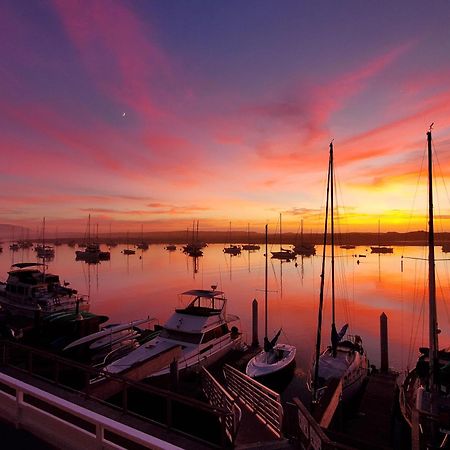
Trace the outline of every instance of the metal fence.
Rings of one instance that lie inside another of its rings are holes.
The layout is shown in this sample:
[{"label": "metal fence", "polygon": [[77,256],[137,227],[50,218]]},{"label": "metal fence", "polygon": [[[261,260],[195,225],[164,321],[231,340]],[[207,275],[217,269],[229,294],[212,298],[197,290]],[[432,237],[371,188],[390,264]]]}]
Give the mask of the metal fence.
[{"label": "metal fence", "polygon": [[210,373],[204,366],[202,369],[202,388],[205,395],[211,405],[228,411],[231,413],[225,417],[225,427],[227,436],[232,444],[235,442],[242,415],[241,410],[233,398],[220,384]]},{"label": "metal fence", "polygon": [[[232,413],[219,407],[213,407],[201,401],[143,383],[131,381],[124,377],[117,375],[106,374],[101,370],[63,358],[51,353],[10,341],[2,340],[0,344],[0,365],[14,368],[51,383],[56,386],[83,394],[86,398],[90,398],[114,408],[120,410],[122,414],[129,414],[210,445],[216,447],[221,448],[229,446],[226,425],[228,418]],[[113,397],[107,401],[96,397],[89,380],[99,377],[100,375],[121,385],[121,391]],[[196,418],[197,425],[191,420],[186,420],[186,416]]]},{"label": "metal fence", "polygon": [[224,374],[227,388],[242,402],[278,437],[282,437],[282,431],[283,411],[280,399],[280,395],[236,369],[226,364],[224,367]]}]

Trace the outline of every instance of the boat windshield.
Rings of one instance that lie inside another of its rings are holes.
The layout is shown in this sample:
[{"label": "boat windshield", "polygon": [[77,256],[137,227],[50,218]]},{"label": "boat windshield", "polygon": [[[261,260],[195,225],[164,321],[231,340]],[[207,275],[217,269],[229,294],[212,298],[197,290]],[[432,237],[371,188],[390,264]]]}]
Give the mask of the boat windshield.
[{"label": "boat windshield", "polygon": [[185,312],[194,313],[198,312],[201,316],[206,313],[213,314],[218,314],[223,310],[226,300],[221,294],[221,292],[215,291],[208,291],[194,290],[192,291],[187,291],[179,296],[181,308],[178,308],[177,311],[181,311],[184,309]]},{"label": "boat windshield", "polygon": [[160,337],[173,340],[194,344],[199,344],[202,337],[202,333],[189,333],[177,330],[163,329],[161,332]]}]

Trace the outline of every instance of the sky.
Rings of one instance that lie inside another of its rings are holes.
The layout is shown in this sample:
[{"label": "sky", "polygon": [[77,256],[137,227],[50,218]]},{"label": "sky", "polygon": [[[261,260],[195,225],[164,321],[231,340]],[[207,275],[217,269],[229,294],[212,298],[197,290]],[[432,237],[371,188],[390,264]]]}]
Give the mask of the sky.
[{"label": "sky", "polygon": [[245,229],[262,230],[264,222],[275,224],[282,212],[284,231],[297,231],[302,219],[306,230],[322,230],[329,142],[333,140],[340,223],[343,231],[376,231],[380,220],[382,231],[411,231],[425,228],[426,201],[424,156],[427,130],[432,122],[435,163],[438,230],[450,231],[450,204],[447,186],[450,174],[450,1],[390,1],[214,0],[143,0],[103,1],[47,0],[30,1],[2,0],[0,8],[0,223],[36,227],[45,215],[48,226],[64,231],[85,230],[88,214],[102,229],[146,231],[187,229],[195,218],[205,230]]}]

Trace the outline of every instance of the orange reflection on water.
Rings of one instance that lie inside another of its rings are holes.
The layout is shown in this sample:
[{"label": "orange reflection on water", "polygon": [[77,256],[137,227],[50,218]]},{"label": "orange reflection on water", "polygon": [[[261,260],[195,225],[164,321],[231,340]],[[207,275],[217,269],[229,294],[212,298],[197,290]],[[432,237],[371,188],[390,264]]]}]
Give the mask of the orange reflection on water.
[{"label": "orange reflection on water", "polygon": [[[163,324],[178,305],[178,293],[195,288],[208,288],[212,285],[225,292],[228,299],[228,313],[239,315],[246,341],[251,342],[251,303],[255,297],[259,303],[259,334],[261,342],[264,330],[264,251],[244,252],[239,256],[224,255],[222,245],[214,244],[204,249],[204,256],[195,261],[180,251],[167,252],[162,245],[152,245],[148,251],[137,251],[135,255],[126,256],[121,253],[125,245],[111,249],[111,260],[94,266],[75,261],[75,249],[65,246],[56,247],[55,259],[49,263],[49,270],[60,275],[61,280],[66,280],[82,294],[91,294],[91,311],[109,316],[111,322],[121,322],[149,316],[158,318]],[[426,258],[426,249],[422,247],[396,247],[393,254],[375,255],[363,246],[352,250],[338,250],[336,257],[336,322],[338,328],[348,321],[349,333],[361,335],[371,362],[379,366],[379,318],[382,311],[387,314],[389,322],[390,366],[400,370],[413,364],[419,346],[427,343],[427,262],[422,260],[405,258]],[[304,370],[309,367],[315,345],[320,283],[321,247],[317,247],[316,256],[281,264],[279,260],[270,260],[268,286],[269,320],[268,326],[269,334],[274,334],[281,326],[283,330],[281,340],[297,345],[297,364]],[[440,293],[448,291],[449,283],[448,262],[439,260],[436,264],[438,285],[438,310],[442,332],[439,339],[441,347],[450,345],[450,337],[448,309]],[[329,262],[327,258],[322,339],[323,347],[329,343],[331,314]],[[1,278],[6,279],[6,273],[12,262],[36,260],[33,250],[13,253],[6,249],[0,256]],[[436,258],[443,258],[438,249]]]}]

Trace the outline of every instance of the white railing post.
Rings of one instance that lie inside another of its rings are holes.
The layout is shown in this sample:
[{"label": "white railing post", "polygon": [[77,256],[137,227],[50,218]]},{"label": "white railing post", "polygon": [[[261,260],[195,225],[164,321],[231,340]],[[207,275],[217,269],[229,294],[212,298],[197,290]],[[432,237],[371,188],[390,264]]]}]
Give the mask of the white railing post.
[{"label": "white railing post", "polygon": [[16,416],[15,425],[15,429],[19,429],[21,424],[22,418],[23,399],[24,393],[21,389],[16,388],[16,413],[15,418]]},{"label": "white railing post", "polygon": [[98,446],[99,450],[103,448],[104,434],[104,427],[102,424],[98,423],[96,425],[96,442]]}]

